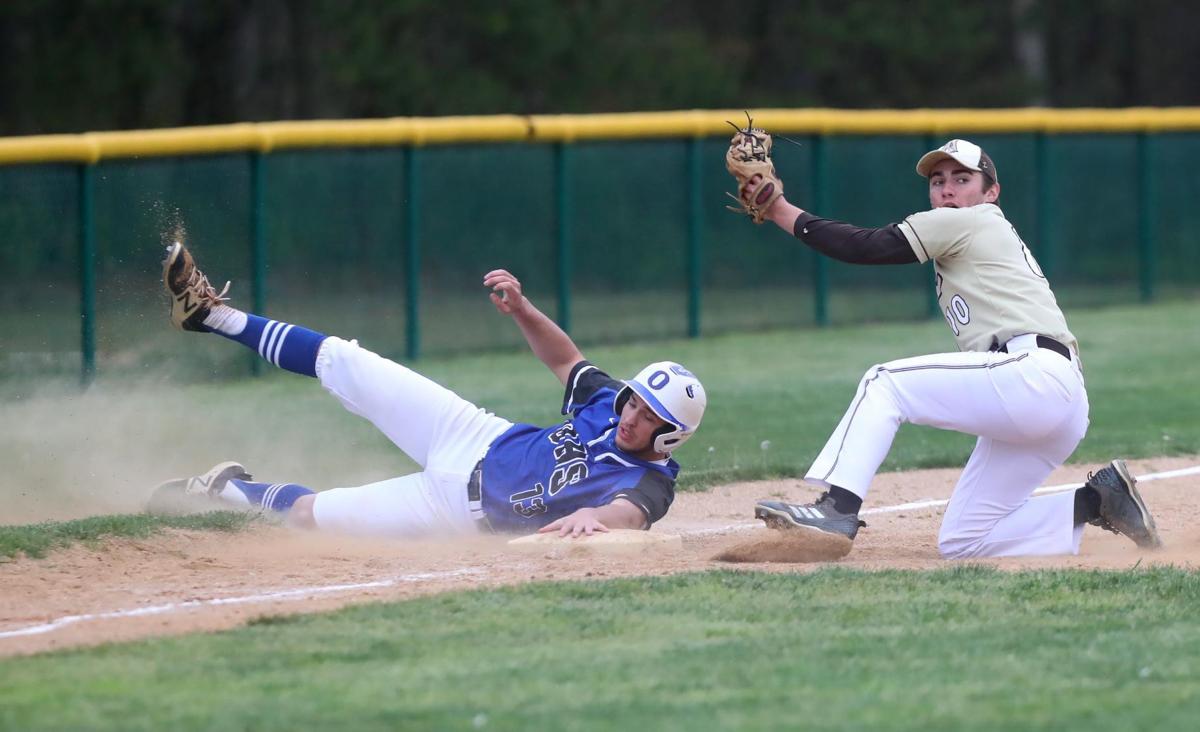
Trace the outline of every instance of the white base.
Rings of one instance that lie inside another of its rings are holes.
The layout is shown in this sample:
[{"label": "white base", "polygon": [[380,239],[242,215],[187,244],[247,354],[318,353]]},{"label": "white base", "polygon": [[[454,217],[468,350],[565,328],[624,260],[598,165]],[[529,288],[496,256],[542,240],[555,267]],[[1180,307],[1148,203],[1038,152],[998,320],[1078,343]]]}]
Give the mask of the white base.
[{"label": "white base", "polygon": [[600,532],[575,538],[561,537],[556,533],[534,534],[510,540],[507,544],[511,550],[532,553],[584,555],[591,554],[616,555],[638,555],[653,552],[676,552],[682,550],[682,538],[678,535],[627,529],[614,529],[607,532]]}]

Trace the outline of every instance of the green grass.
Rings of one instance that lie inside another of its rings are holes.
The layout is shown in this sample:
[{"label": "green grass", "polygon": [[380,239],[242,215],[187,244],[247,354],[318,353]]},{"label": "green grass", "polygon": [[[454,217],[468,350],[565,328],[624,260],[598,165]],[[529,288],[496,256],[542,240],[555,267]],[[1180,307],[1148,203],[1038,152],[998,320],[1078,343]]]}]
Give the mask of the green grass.
[{"label": "green grass", "polygon": [[[1200,574],[1179,570],[1003,573],[961,565],[936,572],[867,573],[828,568],[805,576],[720,572],[606,582],[556,583],[447,595],[295,618],[270,616],[234,631],[0,661],[0,729],[280,729],[337,727],[351,729],[768,729],[1188,729],[1200,715]],[[220,459],[240,459],[262,479],[299,481],[321,488],[378,480],[415,467],[367,423],[346,413],[312,381],[277,372],[261,379],[223,379],[241,370],[218,368],[201,381],[183,380],[165,364],[138,379],[106,378],[86,393],[15,379],[0,384],[7,426],[0,440],[0,491],[10,523],[25,505],[134,511],[157,481],[202,470]],[[584,349],[613,375],[630,375],[651,359],[680,359],[705,379],[711,406],[700,433],[680,452],[685,490],[736,479],[801,475],[842,414],[862,373],[876,362],[954,348],[942,322],[761,333]],[[1093,424],[1074,461],[1200,453],[1200,389],[1195,380],[1200,344],[1187,324],[1200,321],[1200,302],[1072,312],[1071,323],[1082,344]],[[556,421],[560,388],[530,354],[521,350],[419,363],[421,372],[511,420]],[[64,542],[162,527],[158,519],[122,516],[0,530],[0,555],[37,554]],[[962,465],[970,452],[972,437],[905,426],[883,469]],[[227,356],[234,346],[218,339],[179,335],[182,348]],[[209,514],[187,528],[219,528]]]},{"label": "green grass", "polygon": [[0,561],[22,554],[28,557],[40,558],[50,551],[79,542],[96,542],[108,538],[144,538],[168,528],[232,532],[242,530],[258,519],[256,514],[228,511],[218,511],[203,514],[177,517],[140,514],[99,516],[69,521],[51,522],[20,526],[0,526]]},{"label": "green grass", "polygon": [[1048,571],[1005,573],[969,565],[931,572],[823,570],[803,575],[715,572],[598,582],[550,583],[451,594],[292,618],[271,617],[237,630],[0,661],[0,727],[7,729],[454,729],[678,730],[741,729],[1085,730],[1190,729],[1200,717],[1200,627],[1193,618],[1200,599],[1200,575],[1172,568],[1119,572]]},{"label": "green grass", "polygon": [[[250,353],[220,338],[174,333],[181,350],[243,357],[237,368],[217,369],[204,381],[181,378],[165,364],[138,377],[104,378],[90,391],[19,380],[0,382],[0,400],[6,413],[6,429],[0,439],[0,498],[7,502],[0,524],[137,511],[149,490],[161,480],[197,473],[222,460],[238,459],[262,480],[299,482],[317,489],[368,483],[417,468],[368,423],[347,413],[312,380],[270,369],[262,379],[244,377]],[[668,358],[686,363],[706,384],[711,403],[700,432],[678,452],[683,491],[730,481],[802,475],[849,404],[859,378],[873,363],[954,348],[944,322],[928,321],[813,330],[789,330],[584,349],[591,359],[617,376],[629,376],[650,361]],[[1091,428],[1072,461],[1102,462],[1111,458],[1200,454],[1200,391],[1195,376],[1200,357],[1200,339],[1191,337],[1188,323],[1200,322],[1200,301],[1074,312],[1070,321],[1081,342],[1091,406]],[[421,361],[416,368],[482,406],[514,421],[557,422],[562,388],[524,348],[500,353]],[[975,440],[970,436],[904,425],[882,470],[964,465]]]}]

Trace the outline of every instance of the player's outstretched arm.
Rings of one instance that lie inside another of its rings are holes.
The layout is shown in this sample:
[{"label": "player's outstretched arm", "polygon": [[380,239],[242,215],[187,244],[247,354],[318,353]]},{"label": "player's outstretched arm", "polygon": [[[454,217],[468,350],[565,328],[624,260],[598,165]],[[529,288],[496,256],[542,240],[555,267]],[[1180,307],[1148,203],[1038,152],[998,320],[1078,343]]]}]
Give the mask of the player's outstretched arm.
[{"label": "player's outstretched arm", "polygon": [[595,508],[582,508],[539,529],[539,533],[557,532],[561,536],[573,536],[590,535],[596,532],[606,532],[612,529],[646,529],[646,517],[642,510],[632,502],[621,497],[606,505]]},{"label": "player's outstretched arm", "polygon": [[490,298],[498,311],[511,316],[517,324],[534,354],[551,370],[564,386],[574,366],[584,358],[570,337],[552,320],[535,307],[523,294],[519,280],[506,270],[498,269],[484,275],[483,285],[492,290]]},{"label": "player's outstretched arm", "polygon": [[[864,228],[817,217],[787,201],[781,194],[764,213],[764,219],[770,220],[787,233],[796,237],[815,250],[833,259],[852,264],[907,264],[919,261],[908,242],[895,225],[877,228]],[[744,197],[752,194],[756,181],[753,177],[738,193]]]},{"label": "player's outstretched arm", "polygon": [[[786,200],[785,194],[780,194],[771,204],[763,215],[764,219],[770,220],[783,230],[789,234],[793,233],[796,220],[805,211]],[[740,187],[738,193],[743,201],[749,201],[757,189],[758,185],[762,179],[762,175],[754,175]]]},{"label": "player's outstretched arm", "polygon": [[787,233],[792,234],[797,220],[805,211],[786,200],[783,196],[779,196],[766,213],[765,217]]}]

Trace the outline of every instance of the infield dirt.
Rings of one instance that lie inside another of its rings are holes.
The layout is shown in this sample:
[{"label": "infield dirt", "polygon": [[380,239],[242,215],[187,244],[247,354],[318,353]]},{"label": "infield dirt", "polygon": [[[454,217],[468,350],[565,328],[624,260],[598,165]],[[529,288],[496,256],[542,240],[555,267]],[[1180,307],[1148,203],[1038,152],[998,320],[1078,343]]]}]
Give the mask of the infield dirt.
[{"label": "infield dirt", "polygon": [[[868,515],[850,554],[836,562],[727,564],[712,557],[763,534],[751,517],[754,500],[772,498],[797,502],[811,500],[819,492],[798,480],[729,484],[701,493],[680,493],[670,514],[653,530],[683,535],[682,550],[665,555],[601,557],[551,551],[543,553],[514,552],[505,547],[509,537],[492,536],[433,542],[373,540],[317,534],[267,525],[242,534],[172,531],[144,540],[111,540],[94,547],[77,545],[40,559],[18,559],[0,564],[0,655],[24,654],[115,641],[230,628],[263,616],[320,611],[355,603],[398,599],[447,591],[549,580],[599,579],[635,575],[657,575],[731,567],[765,571],[801,573],[832,564],[863,569],[930,569],[949,566],[936,552],[941,507]],[[1137,565],[1168,564],[1195,568],[1200,562],[1200,507],[1196,506],[1200,475],[1144,483],[1141,491],[1157,520],[1167,548],[1158,552],[1141,552],[1128,540],[1089,526],[1078,556],[975,560],[998,568],[1129,568]],[[865,509],[949,497],[958,469],[912,471],[877,476]],[[1142,475],[1199,465],[1200,456],[1129,461],[1134,474]],[[1100,464],[1080,464],[1063,467],[1050,477],[1048,484],[1077,483]],[[71,616],[107,614],[115,616],[64,621],[50,631],[4,636],[7,632],[52,623]],[[290,591],[286,597],[245,599]]]}]

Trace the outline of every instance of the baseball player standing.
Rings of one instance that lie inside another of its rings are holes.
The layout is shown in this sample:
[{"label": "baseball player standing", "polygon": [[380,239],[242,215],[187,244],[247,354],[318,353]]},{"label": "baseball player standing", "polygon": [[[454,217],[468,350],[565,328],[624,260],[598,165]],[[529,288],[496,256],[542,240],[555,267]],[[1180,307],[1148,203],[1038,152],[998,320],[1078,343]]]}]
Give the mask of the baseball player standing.
[{"label": "baseball player standing", "polygon": [[566,387],[562,412],[571,418],[547,428],[509,422],[479,408],[414,371],[345,340],[243,312],[225,304],[228,285],[219,294],[198,269],[186,247],[175,242],[164,259],[163,282],[172,299],[172,323],[183,330],[215,333],[248,346],[280,368],[314,377],[351,412],[367,419],[422,467],[424,471],[367,485],[316,492],[298,484],[254,482],[239,463],[220,463],[203,475],[166,482],[155,491],[151,511],[213,500],[283,512],[294,525],[351,533],[407,537],[443,533],[556,531],[576,536],[616,528],[646,529],[665,515],[674,497],[674,483],[680,468],[670,454],[696,432],[706,406],[706,395],[699,381],[679,364],[666,361],[651,364],[627,382],[615,380],[584,359],[570,338],[523,295],[519,280],[503,269],[490,272],[482,279],[497,310],[514,318],[534,353]]},{"label": "baseball player standing", "polygon": [[937,300],[961,352],[917,356],[873,366],[865,374],[847,411],[805,477],[827,491],[814,503],[802,506],[767,500],[756,504],[755,515],[774,528],[838,533],[853,539],[862,525],[857,513],[901,423],[909,422],[977,435],[978,441],[947,506],[939,536],[939,552],[948,558],[1078,553],[1084,525],[1090,523],[1130,537],[1140,548],[1161,546],[1154,523],[1123,460],[1115,460],[1075,491],[1034,497],[1031,492],[1071,455],[1087,430],[1089,408],[1076,341],[1035,258],[999,208],[1000,185],[994,161],[977,145],[957,138],[921,157],[915,169],[927,180],[931,209],[882,228],[862,228],[819,217],[788,202],[770,159],[770,136],[749,126],[733,137],[726,164],[739,183],[739,202],[758,224],[766,218],[824,255],[852,264],[934,263]]}]

